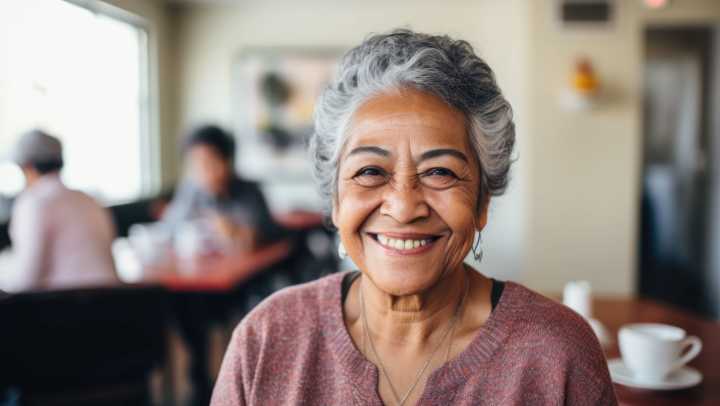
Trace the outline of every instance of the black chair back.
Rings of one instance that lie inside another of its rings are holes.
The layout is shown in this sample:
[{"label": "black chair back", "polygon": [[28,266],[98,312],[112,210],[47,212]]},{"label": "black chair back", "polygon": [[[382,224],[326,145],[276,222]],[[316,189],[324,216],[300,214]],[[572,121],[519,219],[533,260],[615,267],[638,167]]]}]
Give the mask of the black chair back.
[{"label": "black chair back", "polygon": [[0,219],[0,251],[10,246],[11,244],[9,233],[9,223],[8,221],[2,222]]},{"label": "black chair back", "polygon": [[141,404],[149,402],[148,375],[151,370],[163,363],[166,343],[166,325],[168,302],[165,291],[158,287],[118,287],[25,293],[7,296],[0,301],[0,387],[10,387],[20,395],[20,404],[74,404],[112,405],[117,404]]}]

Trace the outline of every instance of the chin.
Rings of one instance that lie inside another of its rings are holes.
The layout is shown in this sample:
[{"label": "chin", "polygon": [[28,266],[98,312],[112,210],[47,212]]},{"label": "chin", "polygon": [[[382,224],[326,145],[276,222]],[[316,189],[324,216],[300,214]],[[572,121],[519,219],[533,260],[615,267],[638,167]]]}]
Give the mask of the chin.
[{"label": "chin", "polygon": [[377,288],[390,295],[395,296],[404,296],[416,294],[424,292],[430,289],[438,283],[442,274],[442,270],[435,270],[416,268],[412,270],[408,267],[386,266],[372,266],[362,272],[371,279]]}]

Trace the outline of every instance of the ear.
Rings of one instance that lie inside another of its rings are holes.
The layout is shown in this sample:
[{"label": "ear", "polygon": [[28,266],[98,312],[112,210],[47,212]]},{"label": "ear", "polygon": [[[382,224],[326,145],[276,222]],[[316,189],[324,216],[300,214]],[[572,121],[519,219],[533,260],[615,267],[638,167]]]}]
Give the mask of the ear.
[{"label": "ear", "polygon": [[488,214],[490,202],[490,197],[484,199],[480,202],[476,219],[477,230],[481,232],[487,224]]},{"label": "ear", "polygon": [[334,200],[333,198],[333,202],[331,212],[331,219],[333,224],[337,229],[338,220],[337,222],[338,216],[338,210],[337,208],[338,206]]},{"label": "ear", "polygon": [[38,173],[36,169],[31,165],[24,165],[20,167],[20,168],[22,172],[25,177],[34,177],[38,175]]}]

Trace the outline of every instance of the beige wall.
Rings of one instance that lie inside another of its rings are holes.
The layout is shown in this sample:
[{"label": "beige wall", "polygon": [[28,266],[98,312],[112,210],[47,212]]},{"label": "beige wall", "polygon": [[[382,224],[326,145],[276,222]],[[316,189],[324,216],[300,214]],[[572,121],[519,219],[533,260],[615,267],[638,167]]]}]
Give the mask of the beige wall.
[{"label": "beige wall", "polygon": [[[617,20],[611,28],[600,30],[562,30],[553,18],[554,0],[461,0],[442,3],[426,0],[342,2],[327,0],[289,1],[245,0],[233,5],[184,5],[178,15],[178,112],[177,129],[201,121],[212,120],[232,127],[233,121],[231,98],[231,65],[239,51],[248,46],[349,46],[357,43],[368,33],[405,25],[417,30],[446,33],[469,40],[496,70],[499,82],[515,107],[519,133],[518,164],[508,196],[495,200],[488,232],[484,237],[486,257],[480,269],[492,275],[519,280],[542,291],[559,292],[566,280],[589,279],[598,293],[628,294],[634,290],[640,176],[641,140],[642,31],[650,22],[667,24],[713,22],[720,20],[720,2],[713,0],[675,0],[669,10],[646,11],[638,0],[618,0]],[[557,100],[577,56],[590,56],[602,80],[605,100],[590,112],[571,113],[563,110]]]},{"label": "beige wall", "polygon": [[[529,200],[528,258],[526,280],[532,287],[547,291],[559,291],[566,281],[574,279],[589,279],[597,292],[630,293],[633,288],[636,248],[636,229],[640,152],[640,77],[641,49],[637,2],[618,1],[617,18],[613,27],[602,29],[562,29],[553,17],[555,10],[545,2],[533,2],[530,35],[530,66],[532,70],[530,100],[531,128],[528,136],[532,158],[530,165]],[[576,58],[584,55],[591,59],[602,83],[605,98],[590,112],[570,112],[562,109],[559,100],[561,90],[565,88]]]},{"label": "beige wall", "polygon": [[[234,5],[222,4],[186,5],[180,13],[181,75],[181,120],[183,125],[211,119],[231,126],[233,117],[229,100],[231,96],[231,65],[233,60],[244,47],[268,46],[325,46],[346,48],[360,42],[368,33],[383,31],[394,27],[409,26],[413,29],[434,32],[445,32],[466,38],[479,45],[481,52],[496,64],[506,63],[508,69],[517,55],[501,52],[517,41],[514,28],[522,29],[521,25],[510,21],[510,16],[521,7],[523,1],[492,1],[458,0],[439,6],[437,2],[428,0],[403,0],[388,2],[377,0],[342,2],[327,0],[294,1],[290,0],[263,1],[259,0],[236,1]],[[498,20],[498,15],[505,15],[510,23],[506,26]],[[499,43],[498,35],[512,35],[516,38],[502,38],[505,45]]]},{"label": "beige wall", "polygon": [[[553,9],[544,2],[532,2],[530,36],[530,127],[528,137],[532,157],[529,168],[527,261],[525,279],[528,284],[541,290],[557,291],[567,279],[582,278],[590,280],[597,291],[613,293],[630,293],[634,290],[638,241],[639,199],[641,180],[641,99],[644,27],[650,24],[717,24],[720,20],[720,2],[712,0],[675,0],[669,9],[654,11],[645,9],[639,1],[618,1],[617,19],[614,28],[603,30],[563,30],[552,20]],[[558,92],[564,85],[577,56],[589,56],[596,68],[604,85],[605,99],[592,112],[572,113],[561,110],[558,101]]]}]

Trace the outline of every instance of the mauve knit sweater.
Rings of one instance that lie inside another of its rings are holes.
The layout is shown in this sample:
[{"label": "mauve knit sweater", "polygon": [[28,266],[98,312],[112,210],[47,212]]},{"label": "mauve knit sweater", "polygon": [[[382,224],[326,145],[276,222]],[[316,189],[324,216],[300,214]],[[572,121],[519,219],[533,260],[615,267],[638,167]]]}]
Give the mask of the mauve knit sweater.
[{"label": "mauve knit sweater", "polygon": [[[581,317],[566,307],[512,282],[507,282],[499,302],[472,342],[460,355],[431,373],[418,404],[423,405],[618,405],[603,353],[591,329]],[[344,323],[340,283],[345,274],[341,272],[307,284],[285,289],[271,296],[250,313],[236,328],[224,359],[211,401],[211,406],[252,405],[383,405],[377,391],[378,369],[361,354],[352,341]]]}]

